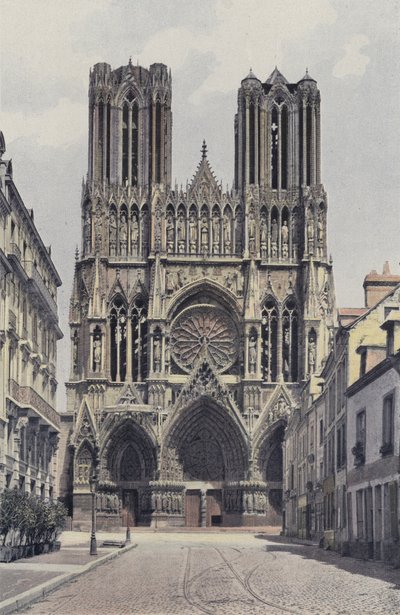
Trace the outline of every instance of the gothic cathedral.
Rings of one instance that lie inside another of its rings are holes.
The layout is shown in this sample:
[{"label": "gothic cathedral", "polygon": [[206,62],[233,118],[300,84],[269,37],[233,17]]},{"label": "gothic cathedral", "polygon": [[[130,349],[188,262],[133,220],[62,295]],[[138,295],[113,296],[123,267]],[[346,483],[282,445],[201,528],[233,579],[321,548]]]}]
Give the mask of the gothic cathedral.
[{"label": "gothic cathedral", "polygon": [[70,504],[75,528],[90,525],[91,489],[96,491],[97,522],[101,528],[116,527],[128,521],[139,525],[202,526],[263,525],[280,522],[282,504],[283,440],[288,416],[299,407],[302,382],[319,368],[328,351],[335,307],[332,266],[327,256],[327,200],[320,176],[320,96],[316,81],[307,73],[298,83],[289,83],[276,68],[264,83],[251,72],[240,84],[234,127],[235,141],[234,188],[226,193],[212,171],[204,142],[194,178],[183,188],[171,184],[172,123],[171,102],[171,75],[165,64],[152,64],[149,69],[129,64],[114,70],[105,62],[95,65],[89,76],[89,173],[82,189],[82,249],[76,256],[74,284],[70,309],[71,371],[67,385],[68,407],[64,417],[61,494]]}]

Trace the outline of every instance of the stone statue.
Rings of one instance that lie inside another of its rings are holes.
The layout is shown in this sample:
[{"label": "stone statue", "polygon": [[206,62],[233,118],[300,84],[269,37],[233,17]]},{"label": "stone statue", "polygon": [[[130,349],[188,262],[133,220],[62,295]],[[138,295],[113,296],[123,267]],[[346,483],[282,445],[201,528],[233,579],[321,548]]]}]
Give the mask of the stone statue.
[{"label": "stone statue", "polygon": [[219,215],[216,211],[213,216],[212,222],[213,240],[213,249],[214,253],[218,253],[219,251],[220,233],[220,220]]},{"label": "stone statue", "polygon": [[309,337],[308,348],[308,362],[309,374],[313,374],[315,370],[316,354],[316,345],[315,341],[313,337],[311,337],[310,339]]},{"label": "stone statue", "polygon": [[310,211],[308,217],[307,230],[308,248],[309,254],[313,254],[314,250],[314,232],[315,234],[313,215]]},{"label": "stone statue", "polygon": [[127,252],[127,219],[125,214],[124,211],[121,215],[120,219],[119,238],[120,254],[124,256],[126,256]]},{"label": "stone statue", "polygon": [[264,259],[266,257],[267,253],[267,223],[265,217],[262,217],[261,221],[260,232],[261,255]]},{"label": "stone statue", "polygon": [[232,233],[231,225],[231,221],[229,216],[225,214],[223,224],[224,222],[224,239],[225,251],[227,251],[230,249],[231,241],[231,231]]},{"label": "stone statue", "polygon": [[133,213],[131,221],[131,254],[137,257],[138,253],[139,228],[138,218],[136,213]]},{"label": "stone statue", "polygon": [[203,215],[201,221],[201,243],[202,249],[203,251],[207,249],[208,247],[208,221],[206,215]]},{"label": "stone statue", "polygon": [[167,248],[167,252],[169,253],[173,252],[174,244],[174,223],[172,214],[170,212],[167,219],[166,230]]},{"label": "stone statue", "polygon": [[73,342],[73,368],[74,372],[77,372],[78,368],[78,339],[77,335],[74,335]]},{"label": "stone statue", "polygon": [[102,349],[102,345],[101,336],[99,335],[94,339],[93,346],[93,357],[94,371],[97,372],[101,371]]},{"label": "stone statue", "polygon": [[153,345],[153,351],[154,371],[158,373],[159,373],[161,368],[161,340],[159,335],[154,336]]},{"label": "stone statue", "polygon": [[196,251],[197,237],[197,222],[196,217],[193,211],[190,213],[189,222],[189,236],[190,250],[192,253]]},{"label": "stone statue", "polygon": [[288,246],[289,232],[286,219],[285,221],[284,219],[283,224],[281,230],[282,253],[282,257],[287,258],[288,256]]},{"label": "stone statue", "polygon": [[117,228],[117,227],[115,211],[114,213],[113,209],[110,213],[109,222],[109,247],[110,255],[115,257],[116,251]]},{"label": "stone statue", "polygon": [[255,222],[254,213],[250,211],[248,226],[249,239],[253,239],[254,241],[255,235]]},{"label": "stone statue", "polygon": [[185,222],[183,212],[184,211],[180,211],[178,216],[177,227],[178,251],[181,246],[184,246],[186,235]]},{"label": "stone statue", "polygon": [[91,216],[89,212],[90,211],[87,211],[85,216],[84,225],[84,238],[85,254],[89,254],[91,251]]},{"label": "stone statue", "polygon": [[256,336],[252,335],[249,340],[249,345],[248,349],[249,357],[249,372],[252,373],[256,373],[257,359],[257,341]]}]

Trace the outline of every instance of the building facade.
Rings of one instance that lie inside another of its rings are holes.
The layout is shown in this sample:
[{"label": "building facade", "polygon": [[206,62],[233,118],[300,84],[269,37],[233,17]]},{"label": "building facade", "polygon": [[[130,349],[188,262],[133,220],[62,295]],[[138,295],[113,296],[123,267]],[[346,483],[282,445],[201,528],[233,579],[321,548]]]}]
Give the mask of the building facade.
[{"label": "building facade", "polygon": [[89,77],[89,173],[82,190],[82,249],[77,255],[70,314],[71,348],[71,375],[67,384],[68,406],[63,420],[61,493],[70,506],[75,527],[88,526],[90,515],[90,480],[94,473],[97,485],[97,519],[102,528],[121,524],[121,514],[129,513],[133,523],[200,526],[279,523],[282,506],[282,442],[288,418],[299,402],[300,382],[318,370],[329,346],[329,330],[334,323],[335,305],[331,263],[327,256],[327,200],[320,176],[320,95],[315,81],[307,74],[297,83],[289,83],[276,68],[264,83],[250,71],[238,90],[238,110],[234,120],[235,146],[234,189],[225,193],[210,167],[205,142],[194,177],[183,189],[171,184],[171,76],[165,64],[154,64],[147,69],[129,64],[114,70],[107,64],[96,64]]},{"label": "building facade", "polygon": [[400,472],[398,444],[400,413],[397,397],[400,380],[398,365],[398,354],[400,347],[400,277],[391,275],[386,264],[383,274],[371,273],[364,279],[365,308],[338,310],[338,326],[332,341],[332,347],[321,370],[305,383],[300,408],[291,415],[285,435],[285,461],[284,489],[285,533],[318,541],[325,546],[363,558],[372,557],[394,562],[398,549],[400,509],[398,496]]},{"label": "building facade", "polygon": [[57,301],[57,288],[62,284],[51,258],[50,249],[45,247],[34,224],[33,211],[26,208],[13,181],[12,162],[4,159],[5,147],[4,136],[0,132],[0,283],[1,287],[0,304],[0,489],[16,487],[21,490],[44,498],[56,496],[56,457],[60,428],[59,416],[56,410],[56,389],[57,341],[63,337],[58,324]]}]

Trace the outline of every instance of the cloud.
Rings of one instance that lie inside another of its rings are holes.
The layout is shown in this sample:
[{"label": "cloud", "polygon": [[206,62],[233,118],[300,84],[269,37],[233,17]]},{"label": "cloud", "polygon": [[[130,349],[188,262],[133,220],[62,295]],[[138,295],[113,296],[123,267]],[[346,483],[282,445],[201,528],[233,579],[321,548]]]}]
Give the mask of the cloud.
[{"label": "cloud", "polygon": [[355,35],[351,38],[350,42],[344,45],[345,54],[343,58],[337,62],[333,69],[333,76],[341,79],[347,76],[353,76],[351,75],[362,76],[365,72],[366,68],[370,61],[370,57],[360,52],[362,48],[369,45],[369,40],[365,35],[359,34],[360,35]]},{"label": "cloud", "polygon": [[218,0],[215,5],[215,27],[209,31],[200,34],[183,27],[162,30],[153,35],[140,53],[140,61],[154,61],[149,58],[160,57],[175,70],[181,68],[192,52],[212,54],[214,59],[208,76],[191,95],[190,102],[200,104],[212,93],[225,93],[237,87],[239,75],[245,76],[251,66],[260,79],[264,80],[268,75],[264,74],[265,67],[280,63],[282,59],[280,49],[285,41],[300,40],[322,24],[331,24],[336,21],[337,15],[329,0],[311,0],[300,4],[292,0],[281,0],[278,8],[275,1],[269,0],[262,2],[258,0]]},{"label": "cloud", "polygon": [[39,146],[45,146],[53,148],[63,148],[78,142],[81,137],[87,133],[87,108],[85,104],[73,102],[65,98],[61,98],[55,107],[43,111],[39,113],[27,113],[23,111],[2,113],[2,128],[6,138],[11,142],[21,137],[34,139]]}]

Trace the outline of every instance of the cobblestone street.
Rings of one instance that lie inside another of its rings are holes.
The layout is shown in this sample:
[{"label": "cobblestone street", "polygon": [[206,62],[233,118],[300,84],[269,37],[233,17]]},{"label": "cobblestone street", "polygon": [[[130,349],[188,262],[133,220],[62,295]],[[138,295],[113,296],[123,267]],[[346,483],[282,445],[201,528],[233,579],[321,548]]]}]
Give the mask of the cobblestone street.
[{"label": "cobblestone street", "polygon": [[295,614],[342,615],[366,614],[387,615],[400,613],[400,572],[382,565],[347,558],[313,547],[286,543],[280,539],[268,540],[249,534],[228,532],[215,534],[165,533],[136,533],[133,538],[137,548],[69,583],[24,611],[29,614],[86,615],[90,614],[187,615],[206,613],[214,615],[239,615],[291,613]]}]

